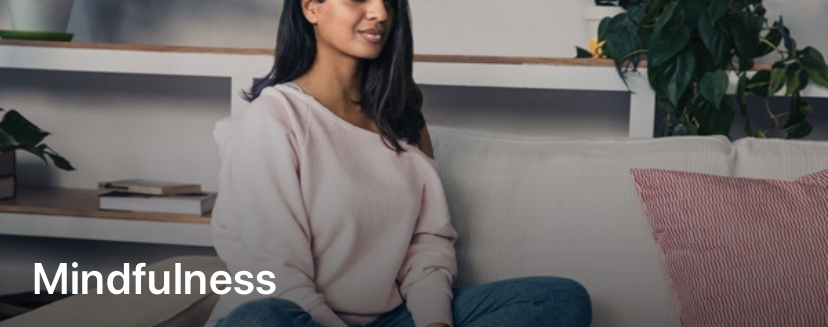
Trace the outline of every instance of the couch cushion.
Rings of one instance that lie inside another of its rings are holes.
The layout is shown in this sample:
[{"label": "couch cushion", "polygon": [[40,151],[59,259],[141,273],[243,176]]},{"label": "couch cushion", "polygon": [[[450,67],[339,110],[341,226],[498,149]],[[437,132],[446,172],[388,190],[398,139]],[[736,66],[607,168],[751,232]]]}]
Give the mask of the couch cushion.
[{"label": "couch cushion", "polygon": [[667,284],[659,264],[657,247],[652,240],[636,194],[629,168],[662,168],[725,175],[731,172],[733,155],[730,142],[722,137],[691,137],[660,139],[627,139],[584,141],[570,141],[490,133],[479,133],[433,126],[430,130],[453,221],[460,235],[457,246],[460,273],[458,283],[462,285],[477,284],[510,277],[534,275],[552,275],[572,278],[582,283],[589,291],[593,301],[595,326],[668,326],[676,324]]},{"label": "couch cushion", "polygon": [[828,280],[828,261],[828,169],[794,181],[723,177],[703,174],[658,170],[632,170],[655,239],[661,248],[665,268],[683,326],[824,326],[828,325]]},{"label": "couch cushion", "polygon": [[823,141],[743,138],[734,142],[736,158],[733,177],[766,178],[792,180],[804,175],[816,172],[821,170],[828,169],[828,142]]},{"label": "couch cushion", "polygon": [[[144,276],[141,296],[134,293],[134,283],[129,286],[133,288],[130,295],[114,295],[105,290],[103,294],[98,295],[93,289],[87,294],[75,295],[13,318],[0,322],[0,326],[31,327],[51,326],[72,327],[106,327],[117,326],[121,327],[176,326],[200,326],[205,323],[218,298],[207,285],[207,294],[203,294],[195,287],[194,294],[184,294],[154,295],[149,291],[148,276]],[[185,256],[171,258],[149,266],[145,271],[155,271],[157,285],[161,286],[163,271],[170,272],[170,283],[173,284],[175,263],[181,263],[181,271],[201,271],[209,278],[215,271],[226,270],[224,263],[216,256]],[[172,284],[169,291],[174,292]],[[116,283],[115,287],[121,287]]]}]

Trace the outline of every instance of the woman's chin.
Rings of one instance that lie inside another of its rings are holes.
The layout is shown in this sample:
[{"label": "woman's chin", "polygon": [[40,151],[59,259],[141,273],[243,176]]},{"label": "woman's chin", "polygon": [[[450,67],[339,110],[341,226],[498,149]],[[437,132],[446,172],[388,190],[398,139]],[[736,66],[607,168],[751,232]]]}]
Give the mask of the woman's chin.
[{"label": "woman's chin", "polygon": [[356,57],[365,60],[373,60],[379,57],[382,52],[383,47],[372,46],[357,50],[352,54]]},{"label": "woman's chin", "polygon": [[381,51],[377,51],[375,52],[365,52],[357,54],[354,57],[364,60],[373,60],[379,57],[381,53]]}]

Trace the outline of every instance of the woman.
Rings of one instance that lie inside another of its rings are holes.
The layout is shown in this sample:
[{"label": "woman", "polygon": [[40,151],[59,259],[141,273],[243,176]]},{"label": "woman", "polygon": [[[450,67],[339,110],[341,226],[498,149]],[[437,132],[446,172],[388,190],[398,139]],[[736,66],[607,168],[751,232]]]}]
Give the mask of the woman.
[{"label": "woman", "polygon": [[457,235],[450,222],[448,210],[421,110],[421,95],[412,78],[412,39],[407,0],[285,0],[277,41],[275,69],[246,95],[252,102],[229,146],[220,176],[220,194],[213,213],[214,244],[230,271],[271,271],[275,276],[276,292],[268,296],[230,292],[220,298],[207,325],[230,326],[534,326],[587,326],[591,317],[589,298],[581,286],[570,280],[550,278],[528,278],[503,281],[461,290],[451,290],[457,269],[453,245]]}]

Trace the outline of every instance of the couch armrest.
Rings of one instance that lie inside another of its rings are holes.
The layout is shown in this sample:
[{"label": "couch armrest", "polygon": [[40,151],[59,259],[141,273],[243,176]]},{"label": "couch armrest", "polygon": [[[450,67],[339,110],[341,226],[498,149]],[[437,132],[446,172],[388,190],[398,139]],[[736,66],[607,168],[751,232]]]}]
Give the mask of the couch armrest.
[{"label": "couch armrest", "polygon": [[[1,322],[0,327],[38,327],[43,326],[80,327],[112,326],[137,327],[155,326],[159,327],[184,326],[202,326],[208,318],[219,296],[213,293],[209,286],[209,279],[215,271],[226,269],[222,260],[214,256],[182,256],[167,259],[149,266],[145,271],[155,271],[156,285],[161,285],[164,270],[170,272],[170,292],[174,293],[174,279],[175,263],[181,263],[182,271],[202,271],[205,275],[206,294],[200,294],[198,287],[194,285],[194,294],[181,294],[155,295],[150,292],[148,275],[143,277],[140,295],[134,294],[134,283],[131,284],[131,295],[114,295],[105,290],[103,294],[89,294],[75,295]],[[97,293],[93,289],[89,293]]]}]

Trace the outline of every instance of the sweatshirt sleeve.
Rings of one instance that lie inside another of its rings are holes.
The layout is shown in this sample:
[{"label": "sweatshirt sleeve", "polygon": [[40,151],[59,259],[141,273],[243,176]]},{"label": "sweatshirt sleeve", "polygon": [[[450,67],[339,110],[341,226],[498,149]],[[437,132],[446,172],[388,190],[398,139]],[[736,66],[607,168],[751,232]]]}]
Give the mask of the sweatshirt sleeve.
[{"label": "sweatshirt sleeve", "polygon": [[449,212],[441,182],[435,173],[426,185],[424,192],[422,209],[416,225],[409,249],[398,276],[401,294],[406,300],[406,304],[417,327],[425,326],[431,323],[440,322],[453,325],[451,306],[453,296],[452,287],[457,271],[457,266],[454,245],[457,235],[450,222]]},{"label": "sweatshirt sleeve", "polygon": [[326,303],[323,295],[318,293],[313,282],[315,271],[311,246],[311,231],[300,187],[297,153],[297,140],[291,128],[287,107],[289,103],[271,95],[264,94],[251,104],[241,122],[228,148],[219,178],[219,193],[212,217],[214,245],[218,253],[234,274],[241,270],[249,271],[255,276],[261,271],[271,271],[275,276],[276,292],[269,296],[291,300],[307,311],[315,322],[327,327],[347,326]]}]

